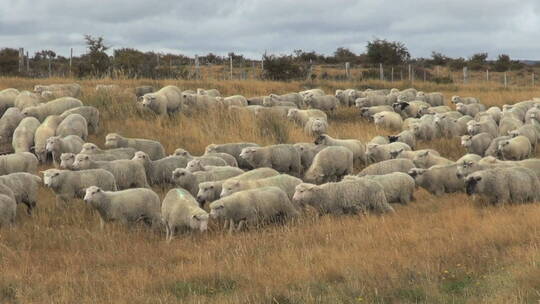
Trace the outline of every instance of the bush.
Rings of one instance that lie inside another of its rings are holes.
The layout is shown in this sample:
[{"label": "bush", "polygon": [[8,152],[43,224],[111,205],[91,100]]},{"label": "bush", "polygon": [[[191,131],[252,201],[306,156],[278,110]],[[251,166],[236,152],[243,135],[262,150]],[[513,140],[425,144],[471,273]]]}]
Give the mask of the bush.
[{"label": "bush", "polygon": [[292,80],[305,78],[307,75],[308,69],[295,62],[294,57],[285,55],[281,56],[269,55],[270,56],[265,55],[263,58],[264,62],[264,78],[272,80],[284,81],[288,81]]},{"label": "bush", "polygon": [[18,72],[19,53],[18,50],[10,48],[5,48],[0,50],[0,70],[2,75],[16,75]]},{"label": "bush", "polygon": [[432,81],[438,84],[451,84],[453,83],[453,79],[451,77],[447,76],[442,76],[438,77],[434,77],[433,76]]}]

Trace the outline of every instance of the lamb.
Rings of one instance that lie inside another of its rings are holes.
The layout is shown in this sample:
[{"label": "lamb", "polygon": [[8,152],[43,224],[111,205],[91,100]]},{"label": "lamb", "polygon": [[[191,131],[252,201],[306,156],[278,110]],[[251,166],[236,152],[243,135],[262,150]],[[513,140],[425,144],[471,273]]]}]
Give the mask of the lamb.
[{"label": "lamb", "polygon": [[117,189],[114,177],[111,173],[103,169],[92,169],[90,170],[74,171],[53,169],[49,169],[42,172],[44,176],[43,181],[45,186],[51,188],[56,195],[56,200],[57,206],[61,206],[62,203],[66,203],[75,198],[83,198],[87,188],[93,186],[97,186],[105,190],[115,191]]},{"label": "lamb", "polygon": [[386,96],[373,94],[370,94],[365,97],[355,99],[355,106],[359,108],[366,107],[378,106],[387,105],[391,105],[394,101],[395,100]]},{"label": "lamb", "polygon": [[8,187],[13,193],[17,204],[25,204],[27,207],[27,212],[30,216],[32,214],[32,210],[36,207],[37,198],[39,186],[42,181],[40,177],[32,174],[23,172],[13,173],[6,175],[0,176],[0,183]]},{"label": "lamb", "polygon": [[535,173],[531,169],[516,167],[510,168],[497,168],[479,171],[468,175],[465,181],[466,185],[466,191],[468,195],[479,194],[487,197],[491,204],[506,203],[521,203],[532,202],[540,200],[540,195],[538,191],[540,188],[540,183]]},{"label": "lamb", "polygon": [[89,155],[78,154],[75,158],[72,168],[75,170],[104,169],[112,173],[115,179],[117,187],[119,190],[131,188],[149,188],[144,166],[140,162],[131,160],[99,161],[93,161]]},{"label": "lamb", "polygon": [[477,115],[479,113],[486,110],[484,105],[479,103],[465,104],[461,103],[457,103],[456,106],[456,110],[464,115],[468,115],[473,117]]},{"label": "lamb", "polygon": [[382,186],[378,183],[374,181],[366,179],[356,179],[333,183],[329,183],[321,185],[317,185],[306,183],[299,184],[296,188],[293,200],[296,204],[302,207],[309,205],[316,209],[320,215],[327,214],[334,214],[338,215],[345,214],[356,214],[360,212],[364,213],[368,211],[372,211],[379,213],[394,212],[394,210],[388,203]]},{"label": "lamb", "polygon": [[5,175],[7,174],[19,172],[36,173],[38,164],[38,160],[32,153],[26,152],[22,152],[20,153],[16,153],[4,155],[0,155],[0,175]]},{"label": "lamb", "polygon": [[12,145],[15,153],[25,152],[29,152],[34,146],[34,138],[36,130],[40,126],[40,122],[36,118],[32,117],[27,117],[22,120],[14,131],[12,141]]},{"label": "lamb", "polygon": [[449,112],[453,111],[452,110],[450,107],[446,106],[440,106],[434,107],[422,106],[419,111],[418,114],[419,116],[428,115],[443,114]]},{"label": "lamb", "polygon": [[392,173],[396,172],[400,172],[407,173],[410,169],[415,168],[415,166],[412,160],[399,158],[401,159],[391,159],[372,164],[362,170],[358,175],[360,177],[368,175],[383,175]]},{"label": "lamb", "polygon": [[338,99],[335,96],[331,95],[319,96],[309,95],[304,98],[304,100],[305,104],[309,107],[307,108],[318,109],[326,112],[330,111],[332,112],[336,110],[339,103]]},{"label": "lamb", "polygon": [[265,187],[256,189],[241,191],[219,199],[210,204],[210,216],[214,219],[222,219],[229,223],[229,233],[234,230],[237,223],[236,231],[240,231],[244,225],[252,225],[257,226],[266,222],[296,217],[300,214],[294,207],[284,191],[276,187]]},{"label": "lamb", "polygon": [[105,146],[107,149],[116,148],[124,148],[129,147],[134,149],[137,151],[142,151],[146,153],[152,160],[157,160],[165,157],[166,156],[164,147],[157,141],[149,140],[147,139],[129,138],[124,137],[116,133],[109,133],[106,137],[106,141]]},{"label": "lamb", "polygon": [[96,135],[99,129],[99,124],[100,118],[99,111],[97,108],[90,106],[82,106],[80,107],[73,108],[63,112],[59,117],[65,118],[72,114],[78,114],[83,116],[87,122],[88,132]]},{"label": "lamb", "polygon": [[392,106],[395,112],[399,113],[403,118],[416,117],[418,118],[421,117],[421,110],[426,107],[429,107],[429,104],[426,103],[421,101],[411,101],[407,102],[398,102],[393,104]]},{"label": "lamb", "polygon": [[[414,192],[416,187],[415,180],[410,176],[406,173],[400,172],[391,173],[382,175],[366,175],[361,178],[365,178],[376,182],[380,184],[383,188],[388,203],[399,203],[405,205],[414,200]],[[350,176],[346,176],[345,179],[346,180],[352,177]],[[355,176],[351,178],[359,178]]]},{"label": "lamb", "polygon": [[145,152],[139,151],[134,154],[133,160],[139,162],[143,165],[150,185],[156,185],[173,184],[172,176],[172,172],[177,168],[184,168],[188,163],[188,159],[180,156],[171,156],[158,160],[154,161],[150,160],[149,156]]},{"label": "lamb", "polygon": [[294,145],[295,149],[299,152],[300,155],[302,168],[304,172],[310,167],[316,154],[328,146],[322,145],[317,145],[313,143],[297,143],[295,144]]},{"label": "lamb", "polygon": [[14,196],[13,192],[6,186],[0,183],[0,228],[5,227],[12,227],[15,223],[16,214],[17,206]]},{"label": "lamb", "polygon": [[392,159],[408,159],[412,161],[417,155],[430,151],[428,152],[433,155],[440,156],[438,151],[431,149],[425,149],[413,151],[407,151],[402,148],[390,151],[390,155]]},{"label": "lamb", "polygon": [[269,168],[258,168],[224,180],[203,182],[199,184],[199,190],[197,194],[197,201],[201,204],[201,208],[205,203],[209,203],[219,199],[220,196],[223,189],[222,187],[224,182],[227,181],[239,180],[244,181],[251,181],[264,178],[275,176],[280,174],[276,170]]},{"label": "lamb", "polygon": [[334,146],[339,146],[346,147],[353,152],[354,165],[366,164],[366,153],[365,155],[366,147],[361,141],[353,139],[337,139],[333,138],[327,134],[322,134],[313,142],[317,145]]},{"label": "lamb", "polygon": [[365,155],[366,155],[367,163],[374,163],[379,162],[385,160],[391,159],[390,152],[395,150],[402,149],[405,151],[411,151],[411,148],[407,144],[400,142],[395,142],[381,145],[379,144],[375,144],[371,143],[367,145]]},{"label": "lamb", "polygon": [[240,169],[233,167],[217,167],[204,171],[191,172],[186,169],[180,168],[175,169],[172,174],[172,179],[174,184],[187,190],[194,196],[198,195],[199,189],[199,184],[203,182],[222,180],[236,176],[245,172]]},{"label": "lamb", "polygon": [[439,196],[445,193],[449,193],[460,192],[464,190],[465,185],[464,181],[457,176],[457,164],[451,164],[449,165],[433,166],[428,169],[414,168],[409,171],[409,175],[414,178],[417,185],[425,189],[433,195]]},{"label": "lamb", "polygon": [[63,138],[59,136],[49,137],[47,140],[46,149],[47,153],[51,153],[55,167],[59,167],[58,166],[60,162],[60,157],[62,153],[72,153],[76,154],[81,152],[84,142],[80,137],[74,135],[70,135]]},{"label": "lamb", "polygon": [[0,119],[0,143],[7,143],[11,144],[13,133],[16,128],[19,124],[25,117],[22,114],[18,108],[12,107],[7,110]]},{"label": "lamb", "polygon": [[295,176],[300,176],[302,169],[300,155],[293,145],[287,144],[280,144],[276,145],[272,145],[264,147],[250,147],[244,148],[240,154],[240,157],[246,160],[253,168],[270,167],[282,173],[286,173]]},{"label": "lamb", "polygon": [[15,106],[15,101],[17,97],[20,93],[17,89],[12,88],[8,88],[0,91],[0,114],[4,114],[7,109]]},{"label": "lamb", "polygon": [[309,136],[317,138],[321,135],[326,133],[328,128],[328,123],[326,120],[319,118],[310,118],[304,127],[304,133]]},{"label": "lamb", "polygon": [[459,120],[454,118],[449,117],[444,114],[440,115],[436,115],[434,119],[434,123],[438,130],[441,135],[447,138],[452,138],[460,135],[465,133],[466,129],[463,128],[459,122]]},{"label": "lamb", "polygon": [[61,162],[60,163],[59,167],[60,169],[69,170],[73,170],[73,164],[75,161],[76,154],[72,153],[62,153],[60,157]]},{"label": "lamb", "polygon": [[238,164],[235,157],[231,155],[230,154],[217,152],[209,153],[205,155],[196,157],[190,154],[187,150],[180,148],[179,148],[174,151],[173,156],[179,156],[187,159],[187,161],[190,161],[194,159],[205,158],[206,156],[211,157],[216,157],[220,158],[224,160],[228,166],[237,167],[238,167]]},{"label": "lamb", "polygon": [[362,107],[360,109],[360,116],[366,119],[371,120],[375,114],[382,112],[393,112],[393,108],[391,106],[385,105],[381,105],[383,106]]},{"label": "lamb", "polygon": [[58,126],[56,130],[56,135],[58,136],[65,137],[71,135],[75,135],[85,140],[86,140],[88,136],[87,121],[82,115],[78,114],[71,114],[65,118]]},{"label": "lamb", "polygon": [[461,138],[461,145],[467,149],[468,153],[478,154],[476,155],[484,156],[484,154],[493,139],[493,137],[488,133],[484,132],[473,136],[469,135],[463,135]]},{"label": "lamb", "polygon": [[119,221],[125,224],[131,225],[142,220],[149,226],[153,228],[158,227],[162,223],[160,210],[161,204],[159,197],[156,193],[149,189],[143,188],[138,188],[119,191],[106,191],[98,186],[91,186],[85,191],[84,201],[97,210],[100,215],[100,225],[103,230],[105,222]]},{"label": "lamb", "polygon": [[26,108],[21,112],[25,116],[31,116],[36,118],[40,121],[43,121],[47,117],[51,115],[59,115],[67,110],[78,107],[83,106],[83,103],[78,99],[71,97],[62,97],[57,99],[31,107]]},{"label": "lamb", "polygon": [[389,111],[383,111],[373,115],[374,122],[377,127],[381,127],[393,130],[400,130],[402,126],[403,121],[400,115],[397,113]]},{"label": "lamb", "polygon": [[21,91],[14,101],[14,106],[22,110],[28,107],[35,106],[39,105],[42,100],[41,96],[29,91]]},{"label": "lamb", "polygon": [[469,104],[480,103],[479,99],[478,99],[474,97],[466,97],[454,96],[451,98],[451,102],[455,104],[460,103],[465,104]]},{"label": "lamb", "polygon": [[353,153],[345,147],[339,146],[330,146],[323,149],[318,153],[315,156],[311,165],[307,171],[306,171],[304,179],[308,182],[318,184],[333,181],[339,181],[344,176],[353,172]]},{"label": "lamb", "polygon": [[199,207],[199,205],[192,195],[184,189],[178,188],[169,191],[166,195],[161,205],[161,217],[166,229],[166,239],[169,243],[178,231],[179,230],[199,230],[201,233],[207,230],[209,216],[207,212]]},{"label": "lamb", "polygon": [[532,147],[531,149],[531,144],[527,137],[521,135],[516,137],[506,140],[499,142],[499,147],[498,149],[500,154],[504,160],[521,160],[527,158],[531,155]]},{"label": "lamb", "polygon": [[48,138],[54,137],[56,133],[56,129],[62,120],[60,116],[55,115],[51,115],[45,119],[43,123],[36,129],[34,137],[34,151],[40,163],[45,163],[47,160],[47,155],[46,147]]},{"label": "lamb", "polygon": [[206,156],[202,158],[194,159],[188,162],[185,168],[190,172],[205,171],[207,167],[212,167],[227,166],[227,163],[222,159],[218,157],[212,157]]},{"label": "lamb", "polygon": [[421,168],[425,168],[425,169],[429,168],[433,166],[437,166],[454,164],[454,162],[443,157],[431,154],[429,151],[427,151],[423,153],[419,153],[413,160],[413,164],[414,163],[416,167]]},{"label": "lamb", "polygon": [[240,95],[232,95],[234,96],[224,97],[226,98],[220,97],[216,97],[217,102],[225,106],[229,106],[233,105],[240,106],[244,106],[242,107],[248,106],[248,102],[247,100],[244,96]]},{"label": "lamb", "polygon": [[182,92],[179,88],[175,86],[170,85],[164,87],[157,91],[153,93],[148,93],[139,98],[141,105],[145,108],[149,109],[158,115],[162,116],[166,116],[182,110],[182,101],[183,97]]},{"label": "lamb", "polygon": [[205,155],[211,153],[226,153],[232,155],[237,161],[240,168],[248,169],[252,169],[252,168],[247,161],[240,157],[240,152],[241,154],[242,149],[249,147],[258,147],[259,145],[252,143],[229,143],[225,144],[211,144],[206,147],[205,151]]},{"label": "lamb", "polygon": [[319,118],[323,119],[327,122],[327,115],[323,111],[316,109],[312,109],[302,110],[296,109],[292,108],[294,109],[289,109],[287,114],[287,118],[297,123],[302,126],[303,126],[307,123],[310,118]]},{"label": "lamb", "polygon": [[353,106],[354,104],[356,94],[356,90],[352,89],[347,89],[345,90],[336,90],[335,93],[335,97],[338,99],[341,106],[347,106],[345,107]]},{"label": "lamb", "polygon": [[389,143],[396,142],[401,142],[407,144],[410,148],[414,150],[416,146],[416,139],[414,133],[410,130],[405,130],[396,135],[392,135],[388,136],[388,139]]},{"label": "lamb", "polygon": [[84,143],[80,152],[82,154],[90,155],[93,160],[100,161],[108,161],[124,159],[128,159],[128,160],[133,158],[136,151],[134,148],[122,148],[110,149],[102,150],[96,145],[92,143]]},{"label": "lamb", "polygon": [[303,183],[301,179],[285,174],[282,174],[274,176],[260,179],[252,180],[240,180],[236,179],[224,181],[222,185],[222,190],[219,197],[224,197],[240,191],[265,187],[276,187],[284,191],[291,200],[295,192],[295,188],[298,184]]}]

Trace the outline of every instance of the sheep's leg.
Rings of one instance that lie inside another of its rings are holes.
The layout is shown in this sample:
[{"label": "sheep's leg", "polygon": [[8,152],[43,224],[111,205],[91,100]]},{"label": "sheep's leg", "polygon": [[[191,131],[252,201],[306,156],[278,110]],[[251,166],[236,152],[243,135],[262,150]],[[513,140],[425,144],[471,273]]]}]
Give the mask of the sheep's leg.
[{"label": "sheep's leg", "polygon": [[105,222],[101,216],[99,217],[100,221],[100,229],[103,230],[104,230],[105,224]]},{"label": "sheep's leg", "polygon": [[245,226],[246,222],[246,220],[241,220],[238,225],[237,230],[238,232],[242,230],[241,229]]},{"label": "sheep's leg", "polygon": [[229,227],[229,234],[232,234],[235,227],[234,221],[231,219],[230,218]]},{"label": "sheep's leg", "polygon": [[223,230],[226,230],[228,226],[229,222],[229,220],[226,220],[224,221]]}]

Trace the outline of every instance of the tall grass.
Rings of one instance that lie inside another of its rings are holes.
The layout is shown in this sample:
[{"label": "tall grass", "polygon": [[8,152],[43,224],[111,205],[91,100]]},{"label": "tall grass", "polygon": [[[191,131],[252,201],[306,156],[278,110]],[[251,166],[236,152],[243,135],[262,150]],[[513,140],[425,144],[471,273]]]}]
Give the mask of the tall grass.
[{"label": "tall grass", "polygon": [[[536,204],[496,207],[481,206],[463,194],[433,196],[422,190],[415,193],[416,201],[406,206],[395,206],[397,214],[381,216],[316,217],[308,215],[284,226],[275,226],[229,235],[214,227],[206,234],[181,235],[170,244],[163,242],[163,236],[140,227],[128,228],[119,224],[108,224],[103,231],[99,229],[98,215],[81,201],[74,201],[66,207],[55,207],[52,191],[42,188],[39,192],[38,208],[32,218],[19,209],[16,228],[0,231],[0,303],[538,303],[540,288],[540,206]],[[296,125],[271,118],[257,119],[249,115],[230,113],[223,109],[166,119],[139,114],[134,109],[133,96],[123,92],[110,96],[97,96],[91,88],[97,83],[118,83],[123,89],[145,83],[157,85],[174,84],[183,88],[216,87],[225,95],[240,94],[251,96],[300,90],[306,87],[303,83],[214,81],[186,82],[167,80],[156,82],[148,80],[80,81],[85,88],[83,101],[100,109],[103,120],[99,134],[91,136],[90,140],[101,145],[107,132],[118,132],[126,136],[155,138],[163,143],[168,153],[181,146],[195,154],[203,153],[206,144],[247,141],[263,144],[310,141]],[[419,88],[428,91],[442,91],[448,99],[453,94],[477,96],[488,105],[500,105],[540,96],[539,90],[485,88],[473,86],[458,87],[425,85]],[[342,109],[330,117],[330,134],[337,137],[367,140],[378,134],[390,134],[358,119],[355,109]],[[431,142],[421,143],[421,147],[432,147],[454,160],[464,153],[457,140],[438,139]],[[28,89],[38,82],[59,82],[61,79],[37,80],[1,78],[0,89],[11,87]],[[316,84],[328,91],[359,84],[329,82]],[[372,82],[369,86],[380,86],[384,83]]]}]

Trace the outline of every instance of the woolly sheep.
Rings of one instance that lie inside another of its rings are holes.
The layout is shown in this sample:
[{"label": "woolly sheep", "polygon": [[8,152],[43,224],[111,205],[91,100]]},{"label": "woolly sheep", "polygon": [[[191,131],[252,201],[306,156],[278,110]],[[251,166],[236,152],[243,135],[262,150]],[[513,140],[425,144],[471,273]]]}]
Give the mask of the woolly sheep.
[{"label": "woolly sheep", "polygon": [[407,144],[410,148],[414,150],[416,146],[416,139],[414,133],[410,130],[405,130],[396,135],[392,135],[388,136],[388,140],[390,143],[395,142],[401,142]]},{"label": "woolly sheep", "polygon": [[157,141],[145,139],[133,138],[127,138],[120,135],[116,133],[109,133],[106,137],[105,147],[108,149],[117,148],[125,148],[129,147],[134,149],[137,151],[142,151],[146,153],[152,160],[156,160],[166,157],[165,150],[161,144]]},{"label": "woolly sheep", "polygon": [[507,134],[513,138],[521,135],[527,137],[527,138],[531,144],[533,150],[535,150],[538,140],[538,138],[540,134],[539,130],[533,125],[529,124],[522,126],[515,130],[509,131]]},{"label": "woolly sheep", "polygon": [[179,148],[174,151],[173,156],[177,156],[185,158],[188,162],[194,159],[203,158],[207,156],[212,157],[216,157],[220,158],[224,160],[228,166],[238,167],[238,164],[235,157],[229,154],[217,152],[211,153],[209,153],[205,155],[196,157],[190,154],[187,150],[180,148]]},{"label": "woolly sheep", "polygon": [[387,111],[383,111],[373,115],[374,124],[378,127],[381,127],[393,130],[400,130],[402,125],[403,121],[401,117],[398,113]]},{"label": "woolly sheep", "polygon": [[201,95],[216,97],[222,96],[221,95],[221,93],[216,89],[206,89],[198,88],[196,92],[196,94]]},{"label": "woolly sheep", "polygon": [[36,173],[38,164],[38,160],[32,153],[26,152],[22,152],[20,153],[16,153],[4,155],[0,155],[0,175],[5,175],[7,174],[19,172]]},{"label": "woolly sheep", "polygon": [[75,160],[76,154],[72,153],[62,153],[60,157],[60,162],[61,160],[59,167],[60,169],[69,170],[73,170],[73,164]]},{"label": "woolly sheep", "polygon": [[215,97],[207,95],[191,94],[182,93],[183,104],[185,108],[185,112],[189,114],[195,113],[197,111],[205,111],[212,107],[218,106],[218,101]]},{"label": "woolly sheep", "polygon": [[333,138],[327,134],[322,134],[313,142],[317,145],[334,146],[341,146],[347,148],[353,152],[354,164],[357,165],[366,163],[366,154],[365,156],[366,147],[361,141],[353,139],[337,139]]},{"label": "woolly sheep", "polygon": [[162,223],[160,209],[161,203],[158,195],[150,189],[142,188],[129,189],[120,191],[106,191],[98,186],[92,186],[87,188],[83,200],[97,210],[100,216],[100,225],[103,230],[105,222],[118,221],[122,223],[131,225],[142,220],[149,226],[153,227],[158,227]]},{"label": "woolly sheep", "polygon": [[413,151],[409,151],[402,149],[404,148],[400,148],[395,150],[390,151],[390,155],[392,159],[408,159],[412,161],[417,155],[430,151],[428,152],[433,155],[439,156],[439,152],[435,150],[431,149],[425,149]]},{"label": "woolly sheep", "polygon": [[451,102],[455,104],[459,103],[466,104],[472,104],[481,102],[476,98],[474,97],[466,97],[454,96],[451,98]]},{"label": "woolly sheep", "polygon": [[391,159],[372,164],[363,169],[357,176],[374,175],[381,175],[388,174],[396,172],[400,172],[407,173],[411,169],[415,167],[414,163],[408,159],[403,159]]},{"label": "woolly sheep", "polygon": [[392,142],[394,143],[385,144],[379,145],[381,144],[375,144],[371,143],[366,146],[366,150],[365,154],[368,161],[368,163],[374,163],[386,160],[391,159],[390,152],[395,150],[402,149],[406,151],[410,151],[411,149],[407,144],[400,142]]},{"label": "woolly sheep", "polygon": [[357,95],[357,93],[355,89],[347,89],[345,90],[336,90],[335,93],[335,97],[339,100],[339,104],[346,107],[353,106]]},{"label": "woolly sheep", "polygon": [[418,114],[419,116],[428,115],[443,114],[452,111],[450,107],[446,106],[442,106],[432,107],[422,106],[419,111]]},{"label": "woolly sheep", "polygon": [[353,170],[353,153],[345,147],[339,146],[331,146],[321,150],[318,154],[316,154],[311,165],[305,174],[304,178],[306,182],[317,184],[334,181],[339,181],[344,175],[352,174]]},{"label": "woolly sheep", "polygon": [[11,107],[5,112],[0,119],[0,142],[7,143],[11,144],[12,136],[14,131],[21,121],[25,118],[22,114],[18,108]]},{"label": "woolly sheep", "polygon": [[304,127],[304,133],[309,136],[317,138],[319,136],[326,133],[328,128],[328,123],[326,120],[319,118],[310,118]]},{"label": "woolly sheep", "polygon": [[205,157],[194,159],[188,162],[185,168],[190,172],[205,171],[205,167],[210,166],[216,167],[219,166],[227,166],[227,163],[222,159],[218,157],[214,157],[206,156]]},{"label": "woolly sheep", "polygon": [[12,88],[8,88],[0,91],[0,114],[3,114],[8,108],[16,106],[15,105],[15,101],[17,97],[20,93],[17,89]]},{"label": "woolly sheep", "polygon": [[375,144],[386,144],[390,143],[388,137],[384,136],[375,136],[370,140],[368,144],[374,143]]},{"label": "woolly sheep", "polygon": [[57,96],[61,97],[66,96],[73,97],[77,97],[81,95],[81,86],[76,83],[72,83],[68,84],[62,84],[40,85],[34,85],[34,92],[42,94],[47,93],[54,95],[52,96]]},{"label": "woolly sheep", "polygon": [[148,180],[150,185],[155,185],[172,184],[172,172],[177,168],[184,168],[188,163],[188,159],[180,156],[172,156],[166,157],[162,159],[154,161],[150,160],[149,156],[145,152],[139,151],[134,154],[133,160],[141,163],[144,167],[146,174]]},{"label": "woolly sheep", "polygon": [[459,164],[465,162],[474,162],[478,161],[482,158],[480,155],[476,154],[469,153],[462,156],[462,157],[455,161],[457,162],[454,163]]},{"label": "woolly sheep", "polygon": [[417,117],[417,118],[421,117],[421,110],[425,107],[429,107],[429,104],[419,101],[410,101],[408,102],[398,102],[393,104],[392,106],[395,112],[400,114],[400,116],[404,118],[413,117]]},{"label": "woolly sheep", "polygon": [[22,120],[14,131],[12,141],[12,145],[15,153],[24,152],[29,152],[34,146],[34,138],[36,130],[40,126],[40,122],[36,118],[32,117],[27,117]]},{"label": "woolly sheep", "polygon": [[111,173],[103,169],[92,169],[90,170],[74,171],[53,169],[49,169],[42,172],[44,176],[43,181],[45,186],[52,189],[56,196],[56,202],[58,206],[75,198],[83,198],[87,188],[93,186],[97,186],[105,190],[111,190],[115,191],[117,189],[114,177]]},{"label": "woolly sheep", "polygon": [[494,120],[488,120],[486,121],[477,122],[475,121],[470,121],[468,124],[468,128],[467,130],[470,135],[475,135],[484,132],[488,133],[494,137],[500,136],[498,134],[498,127]]},{"label": "woolly sheep", "polygon": [[100,118],[99,111],[97,108],[90,106],[83,106],[79,107],[73,108],[63,112],[59,117],[65,118],[72,114],[78,114],[84,117],[87,123],[88,131],[90,133],[96,134],[99,129],[99,124]]},{"label": "woolly sheep", "polygon": [[23,172],[19,172],[0,176],[0,183],[8,187],[13,193],[17,204],[25,204],[27,207],[27,212],[29,215],[32,214],[32,210],[36,207],[37,198],[39,186],[42,181],[40,177],[32,174]]},{"label": "woolly sheep", "polygon": [[37,118],[40,122],[50,115],[59,115],[67,110],[78,107],[83,106],[83,103],[78,99],[71,97],[62,97],[57,99],[31,107],[26,108],[21,112],[25,116],[31,116]]},{"label": "woolly sheep", "polygon": [[532,150],[530,141],[525,136],[521,136],[521,135],[516,137],[506,140],[499,142],[499,147],[498,149],[500,154],[504,160],[521,160],[526,158],[530,156]]},{"label": "woolly sheep", "polygon": [[[380,184],[383,188],[388,203],[394,203],[407,204],[414,199],[414,192],[416,187],[415,180],[410,176],[406,173],[400,172],[394,172],[389,174],[379,175],[366,175],[360,178],[365,178],[376,182]],[[348,176],[344,178],[346,180],[351,177]],[[358,176],[353,178],[359,178]]]},{"label": "woolly sheep", "polygon": [[5,227],[12,227],[15,223],[16,214],[17,206],[14,196],[13,192],[6,186],[0,183],[0,228]]},{"label": "woolly sheep", "polygon": [[479,113],[483,111],[485,111],[485,107],[483,104],[477,103],[469,104],[457,103],[456,106],[456,110],[464,115],[468,115],[473,117]]},{"label": "woolly sheep", "polygon": [[495,137],[491,142],[487,149],[485,150],[484,155],[485,156],[487,156],[500,157],[500,153],[498,149],[499,145],[499,143],[505,140],[511,139],[511,137],[509,136],[498,136],[500,137]]},{"label": "woolly sheep", "polygon": [[467,149],[468,153],[478,154],[476,155],[484,156],[484,154],[493,139],[493,137],[488,133],[483,132],[473,136],[469,135],[463,135],[461,138],[461,145]]},{"label": "woolly sheep", "polygon": [[[300,108],[304,105],[304,101],[302,96],[298,93],[288,93],[282,95],[270,94],[268,98],[264,101],[270,102],[272,107],[273,106],[277,105],[276,103],[282,102],[286,102],[291,103],[295,106]],[[263,100],[263,105],[267,106],[264,102]]]},{"label": "woolly sheep", "polygon": [[139,100],[142,106],[151,110],[158,115],[165,116],[182,110],[182,91],[178,87],[171,85],[162,88],[156,92],[144,94]]},{"label": "woolly sheep", "polygon": [[433,166],[428,169],[418,168],[414,168],[409,171],[409,175],[414,178],[417,185],[425,189],[432,194],[439,196],[445,193],[463,192],[465,186],[464,181],[457,176],[457,164],[451,164],[449,165]]},{"label": "woolly sheep", "polygon": [[443,94],[438,92],[426,93],[419,91],[418,93],[417,91],[416,99],[424,101],[428,103],[432,106],[442,106],[444,103],[444,96]]},{"label": "woolly sheep", "polygon": [[315,88],[317,89],[312,89],[301,91],[298,93],[304,98],[309,95],[318,96],[324,96],[325,94],[325,92],[321,89]]},{"label": "woolly sheep", "polygon": [[89,155],[78,154],[75,158],[72,168],[75,170],[104,169],[112,173],[115,179],[117,187],[119,190],[131,188],[136,188],[143,187],[147,188],[149,187],[144,167],[140,162],[131,160],[100,161],[95,161],[91,159]]},{"label": "woolly sheep", "polygon": [[416,167],[421,168],[425,168],[425,169],[429,168],[433,166],[442,165],[446,165],[453,164],[454,162],[443,157],[431,154],[429,151],[427,151],[423,153],[419,153],[413,160],[413,164],[414,163]]},{"label": "woolly sheep", "polygon": [[170,190],[166,195],[161,205],[161,217],[166,229],[166,240],[170,242],[176,233],[180,230],[199,230],[201,233],[207,230],[209,216],[207,212],[199,207],[199,205],[193,196],[185,190],[180,188],[176,188]]},{"label": "woolly sheep", "polygon": [[132,159],[136,151],[134,148],[126,147],[128,148],[122,148],[110,149],[102,150],[96,145],[92,143],[84,143],[80,152],[80,154],[84,154],[92,156],[92,159],[98,161],[108,161],[124,159]]},{"label": "woolly sheep", "polygon": [[307,123],[310,118],[320,118],[326,120],[327,120],[327,115],[323,111],[316,109],[309,109],[305,110],[295,109],[290,109],[287,114],[287,118],[303,126]]},{"label": "woolly sheep", "polygon": [[241,150],[248,147],[258,147],[259,145],[252,143],[228,143],[226,144],[211,144],[207,146],[205,150],[205,154],[214,153],[226,153],[231,155],[236,158],[239,167],[246,169],[252,169],[252,166],[246,161],[240,157]]},{"label": "woolly sheep", "polygon": [[338,99],[334,96],[333,95],[317,96],[309,95],[304,98],[305,105],[306,104],[309,108],[318,109],[326,112],[329,111],[335,111],[337,108],[339,103]]},{"label": "woolly sheep", "polygon": [[21,91],[14,101],[14,106],[22,110],[28,107],[35,106],[39,105],[42,100],[41,96],[32,92],[26,91]]},{"label": "woolly sheep", "polygon": [[226,222],[229,222],[229,232],[234,231],[237,223],[236,231],[240,231],[244,225],[252,226],[257,226],[266,222],[296,217],[300,214],[294,207],[284,191],[276,187],[263,187],[263,188],[241,191],[225,197],[213,202],[209,205],[210,209],[210,217],[214,219],[222,219]]},{"label": "woolly sheep", "polygon": [[380,106],[364,107],[360,108],[360,116],[366,119],[371,120],[375,114],[382,112],[392,112],[393,108],[392,107],[387,105],[382,105],[384,106]]},{"label": "woolly sheep", "polygon": [[60,116],[55,115],[51,115],[45,119],[43,123],[36,129],[34,137],[34,150],[36,155],[38,159],[41,163],[45,163],[47,160],[47,154],[46,147],[48,138],[54,137],[56,133],[56,129],[62,120]]},{"label": "woolly sheep", "polygon": [[71,114],[65,118],[58,126],[56,130],[56,135],[58,136],[65,137],[71,135],[76,135],[86,141],[88,135],[87,122],[83,116],[79,114]]},{"label": "woolly sheep", "polygon": [[355,106],[359,108],[386,105],[390,105],[395,102],[395,99],[386,96],[380,95],[370,94],[365,97],[357,98],[355,101]]},{"label": "woolly sheep", "polygon": [[298,184],[303,183],[301,179],[285,174],[282,174],[274,176],[260,179],[252,180],[240,180],[236,179],[224,181],[222,185],[222,190],[219,197],[224,197],[240,191],[265,187],[276,187],[284,191],[291,200],[295,192],[295,188]]},{"label": "woolly sheep", "polygon": [[199,189],[199,184],[203,182],[212,181],[222,180],[236,176],[241,174],[245,171],[235,167],[222,166],[224,167],[216,167],[212,169],[204,171],[191,172],[186,169],[180,168],[175,169],[172,174],[172,180],[175,185],[183,188],[187,190],[194,196],[198,195]]},{"label": "woolly sheep", "polygon": [[300,155],[293,145],[287,144],[279,144],[277,145],[272,145],[264,147],[252,147],[244,148],[240,154],[240,157],[246,160],[253,168],[268,167],[272,168],[282,173],[286,173],[295,176],[300,176],[302,169]]},{"label": "woolly sheep", "polygon": [[523,122],[520,120],[514,118],[510,118],[506,117],[500,120],[499,127],[499,131],[498,135],[501,136],[508,135],[510,131],[516,130],[522,126],[523,126]]},{"label": "woolly sheep", "polygon": [[436,137],[438,131],[436,126],[434,122],[430,121],[421,121],[414,123],[410,126],[410,130],[412,130],[416,138],[417,139],[422,140],[429,141]]},{"label": "woolly sheep", "polygon": [[60,157],[62,153],[72,153],[76,154],[81,152],[84,142],[80,137],[74,135],[70,135],[63,138],[59,136],[49,137],[47,140],[46,151],[52,155],[54,165],[55,165],[57,168],[60,162]]},{"label": "woolly sheep", "polygon": [[368,211],[373,211],[377,213],[394,212],[394,210],[388,203],[382,187],[379,183],[366,179],[355,179],[334,183],[329,183],[321,185],[317,185],[306,183],[299,184],[296,189],[293,199],[294,203],[302,207],[309,205],[316,209],[320,215],[327,214],[334,214],[338,215],[345,214],[356,214],[360,212],[364,213]]},{"label": "woolly sheep", "polygon": [[434,119],[434,123],[438,130],[439,134],[447,138],[452,138],[460,135],[464,133],[466,129],[461,126],[457,119],[449,117],[443,114],[439,115],[436,115]]},{"label": "woolly sheep", "polygon": [[240,95],[232,95],[234,96],[224,97],[226,98],[220,97],[216,97],[216,100],[221,104],[225,106],[229,106],[233,105],[240,106],[244,106],[244,107],[248,105],[248,101],[247,100],[244,96]]}]

